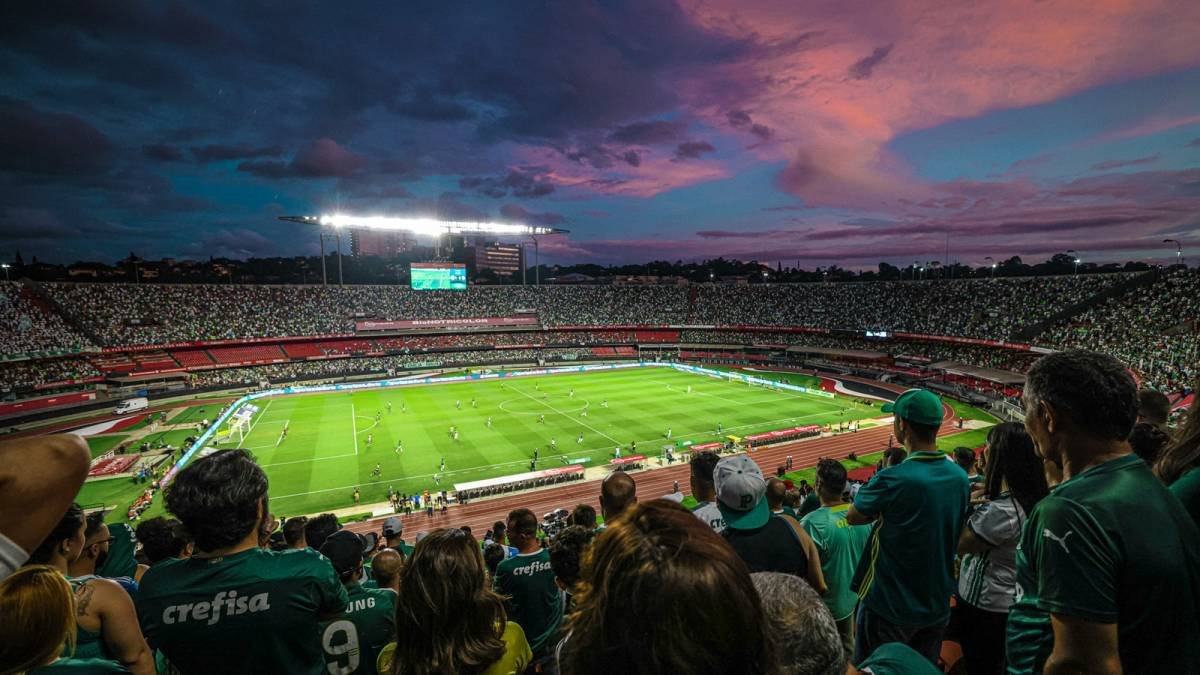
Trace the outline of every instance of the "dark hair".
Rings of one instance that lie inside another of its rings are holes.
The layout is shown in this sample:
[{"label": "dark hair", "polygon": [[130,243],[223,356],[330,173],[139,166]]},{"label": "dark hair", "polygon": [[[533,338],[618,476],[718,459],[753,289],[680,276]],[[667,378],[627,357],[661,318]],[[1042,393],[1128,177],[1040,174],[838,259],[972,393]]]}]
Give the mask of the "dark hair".
[{"label": "dark hair", "polygon": [[[1190,469],[1200,466],[1200,402],[1193,401],[1184,422],[1176,435],[1175,439],[1161,454],[1155,466],[1155,472],[1166,485],[1172,484]],[[1200,392],[1200,383],[1192,390]]]},{"label": "dark hair", "polygon": [[467,525],[460,526],[460,528],[464,533],[473,538],[473,533],[471,527]]},{"label": "dark hair", "polygon": [[1148,389],[1143,389],[1138,392],[1138,416],[1144,418],[1147,422],[1160,427],[1165,426],[1169,418],[1171,405],[1170,400],[1166,395],[1160,392]]},{"label": "dark hair", "polygon": [[1032,411],[1040,401],[1049,404],[1058,414],[1068,418],[1079,433],[1100,440],[1123,441],[1127,439],[1136,421],[1138,404],[1137,389],[1133,379],[1122,363],[1110,356],[1082,350],[1071,350],[1044,355],[1035,362],[1027,375],[1026,390],[1027,405]]},{"label": "dark hair", "polygon": [[896,465],[903,462],[907,458],[908,454],[904,448],[899,446],[888,447],[884,452],[881,463],[884,467]]},{"label": "dark hair", "polygon": [[765,495],[768,505],[771,510],[778,509],[782,504],[787,490],[785,482],[777,477],[772,477],[766,481],[766,488]]},{"label": "dark hair", "polygon": [[496,521],[492,527],[493,533],[497,541],[500,541],[507,532],[507,524],[502,521]]},{"label": "dark hair", "polygon": [[770,644],[760,600],[745,563],[717,533],[681,506],[662,499],[634,505],[598,536],[586,556],[576,595],[577,603],[569,623],[570,634],[561,647],[560,672],[576,675],[623,673],[631,675],[672,672],[696,675],[722,675],[733,672],[749,675],[773,672]]},{"label": "dark hair", "polygon": [[521,535],[532,536],[536,535],[538,525],[538,521],[534,513],[530,510],[526,508],[519,508],[510,512],[507,517],[509,522],[513,523],[513,527],[508,531]]},{"label": "dark hair", "polygon": [[437,529],[418,542],[402,573],[395,617],[397,640],[391,671],[397,675],[440,675],[446,673],[479,673],[504,655],[505,644],[502,638],[506,621],[502,599],[485,584],[483,559],[474,541],[459,529]]},{"label": "dark hair", "polygon": [[840,496],[845,490],[848,473],[844,466],[839,461],[827,458],[820,460],[816,469],[816,477],[819,481],[822,490],[828,494]]},{"label": "dark hair", "polygon": [[916,442],[923,444],[929,444],[935,442],[940,425],[933,425],[917,422],[912,420],[904,419],[904,422],[908,429],[910,434]]},{"label": "dark hair", "polygon": [[72,504],[66,511],[60,520],[35,550],[30,555],[28,563],[33,564],[42,564],[49,563],[56,547],[60,545],[62,541],[69,539],[76,535],[85,524],[85,516],[81,507],[77,504]]},{"label": "dark hair", "polygon": [[300,541],[305,535],[308,520],[306,516],[298,516],[287,519],[281,527],[285,541],[289,547],[294,545]]},{"label": "dark hair", "polygon": [[596,528],[596,512],[595,508],[587,504],[578,504],[573,510],[569,518],[571,524],[576,525],[593,530]]},{"label": "dark hair", "polygon": [[693,454],[689,463],[691,473],[694,479],[707,485],[714,483],[714,475],[716,464],[721,460],[717,453],[709,451],[701,451]]},{"label": "dark hair", "polygon": [[1037,503],[1049,493],[1042,460],[1036,453],[1033,441],[1022,423],[1006,422],[994,426],[988,434],[986,466],[985,493],[990,500],[999,499],[1002,493],[1002,484],[1006,483],[1013,498],[1028,516]]},{"label": "dark hair", "polygon": [[969,473],[976,463],[977,457],[973,449],[964,446],[960,446],[955,448],[953,452],[954,460],[963,470]]},{"label": "dark hair", "polygon": [[141,543],[143,552],[149,564],[153,565],[165,559],[180,557],[191,540],[180,520],[160,516],[143,521],[136,528],[137,541]]},{"label": "dark hair", "polygon": [[578,582],[583,556],[595,536],[594,529],[586,528],[575,524],[562,530],[554,539],[549,547],[550,564],[555,576],[568,588],[572,587]]},{"label": "dark hair", "polygon": [[85,519],[85,528],[84,532],[85,540],[90,539],[102,530],[108,530],[104,520],[104,511],[96,511],[87,515]]},{"label": "dark hair", "polygon": [[195,461],[180,471],[166,490],[165,501],[167,509],[181,521],[201,551],[211,551],[236,544],[258,529],[260,522],[269,516],[266,506],[268,483],[266,475],[245,449],[222,450]]},{"label": "dark hair", "polygon": [[499,563],[503,561],[506,554],[504,546],[499,543],[493,543],[486,546],[483,550],[483,556],[486,568],[493,577],[496,573]]},{"label": "dark hair", "polygon": [[329,536],[341,528],[336,515],[331,513],[324,513],[308,520],[304,527],[305,536],[307,545],[315,550],[319,550]]},{"label": "dark hair", "polygon": [[1149,465],[1153,466],[1162,450],[1170,440],[1168,435],[1158,426],[1150,422],[1140,422],[1134,426],[1129,438],[1129,442],[1134,452]]}]

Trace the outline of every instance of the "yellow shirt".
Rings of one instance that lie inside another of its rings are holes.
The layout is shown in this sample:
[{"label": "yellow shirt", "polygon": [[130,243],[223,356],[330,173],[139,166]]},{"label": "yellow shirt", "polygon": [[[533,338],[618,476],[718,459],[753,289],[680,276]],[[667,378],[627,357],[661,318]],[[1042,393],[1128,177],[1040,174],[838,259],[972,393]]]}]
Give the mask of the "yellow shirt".
[{"label": "yellow shirt", "polygon": [[[523,672],[532,660],[532,653],[523,630],[517,623],[509,621],[506,625],[501,639],[505,644],[504,654],[483,671],[481,675],[517,675]],[[391,672],[393,658],[397,643],[393,642],[384,647],[381,651],[377,660],[377,671],[382,674]]]}]

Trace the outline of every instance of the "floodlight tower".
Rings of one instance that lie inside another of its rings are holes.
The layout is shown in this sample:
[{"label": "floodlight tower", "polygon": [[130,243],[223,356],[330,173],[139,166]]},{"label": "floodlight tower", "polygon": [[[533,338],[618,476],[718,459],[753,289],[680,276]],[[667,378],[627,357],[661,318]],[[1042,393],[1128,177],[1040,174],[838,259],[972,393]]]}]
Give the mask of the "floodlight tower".
[{"label": "floodlight tower", "polygon": [[1177,250],[1177,264],[1182,266],[1182,249],[1181,245],[1179,241],[1175,239],[1164,239],[1162,243],[1175,243]]}]

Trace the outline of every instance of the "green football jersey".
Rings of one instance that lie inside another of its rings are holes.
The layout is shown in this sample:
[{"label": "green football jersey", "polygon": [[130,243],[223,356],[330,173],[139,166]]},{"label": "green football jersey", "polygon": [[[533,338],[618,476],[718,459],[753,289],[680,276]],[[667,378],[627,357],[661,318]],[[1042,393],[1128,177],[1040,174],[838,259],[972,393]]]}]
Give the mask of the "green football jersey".
[{"label": "green football jersey", "polygon": [[505,604],[508,619],[519,624],[524,630],[532,650],[536,651],[556,634],[563,616],[563,605],[560,591],[555,583],[548,549],[542,549],[534,553],[517,555],[499,562],[493,585],[497,592],[506,597]]},{"label": "green football jersey", "polygon": [[852,580],[871,533],[871,525],[851,526],[846,520],[850,504],[842,504],[836,506],[819,508],[803,518],[802,525],[813,540],[820,554],[822,570],[828,589],[823,599],[835,619],[839,621],[852,615],[859,597],[852,587]]},{"label": "green football jersey", "polygon": [[328,560],[311,549],[276,552],[255,548],[224,557],[211,559],[191,558],[166,560],[154,566],[143,576],[138,603],[138,613],[144,634],[151,647],[161,650],[175,667],[184,673],[270,672],[311,673],[315,675],[326,670],[321,645],[322,620],[342,615],[349,598]]},{"label": "green football jersey", "polygon": [[117,674],[130,672],[117,662],[102,659],[86,658],[61,658],[51,664],[26,671],[28,675],[47,675],[57,673],[61,673],[73,675],[101,675],[109,673]]},{"label": "green football jersey", "polygon": [[942,671],[937,668],[926,658],[905,644],[897,642],[882,643],[871,655],[858,666],[860,672],[869,675],[941,675]]},{"label": "green football jersey", "polygon": [[96,575],[107,578],[122,577],[134,578],[137,570],[137,563],[135,559],[135,552],[137,541],[134,530],[127,524],[120,523],[107,525],[110,537],[107,557],[102,566],[94,571]]},{"label": "green football jersey", "polygon": [[1018,594],[1009,614],[1006,645],[1010,673],[1040,672],[1053,647],[1051,613],[1098,623],[1117,625],[1119,658],[1125,673],[1192,673],[1200,660],[1200,532],[1178,500],[1172,497],[1138,456],[1131,454],[1088,469],[1059,485],[1033,509],[1023,531],[1016,555]]},{"label": "green football jersey", "polygon": [[396,640],[395,621],[396,593],[389,589],[371,589],[356,583],[346,589],[349,599],[344,616],[323,626],[321,641],[327,672],[331,675],[372,675],[376,672],[376,661],[381,650],[390,642]]},{"label": "green football jersey", "polygon": [[1200,468],[1192,468],[1169,486],[1169,490],[1181,501],[1195,522],[1200,526]]}]

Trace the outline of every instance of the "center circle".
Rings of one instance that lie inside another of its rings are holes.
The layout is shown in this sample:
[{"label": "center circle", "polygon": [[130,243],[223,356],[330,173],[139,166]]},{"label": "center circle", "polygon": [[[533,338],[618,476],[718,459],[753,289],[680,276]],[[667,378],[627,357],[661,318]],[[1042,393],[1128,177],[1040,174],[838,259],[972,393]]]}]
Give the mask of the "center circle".
[{"label": "center circle", "polygon": [[[516,415],[539,415],[568,414],[579,413],[589,408],[589,402],[585,399],[572,399],[558,395],[544,401],[540,399],[532,399],[523,397],[504,400],[498,406],[501,410]],[[560,406],[554,399],[565,399],[572,407],[568,408]],[[574,406],[581,401],[583,405]]]}]

